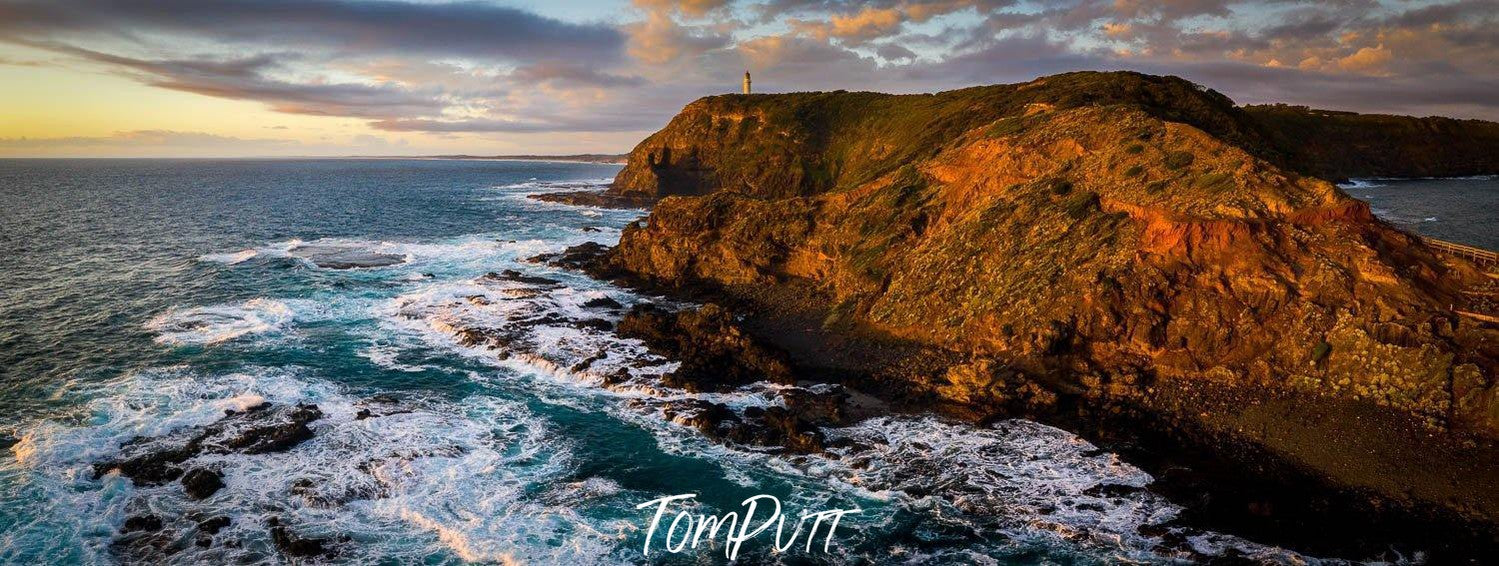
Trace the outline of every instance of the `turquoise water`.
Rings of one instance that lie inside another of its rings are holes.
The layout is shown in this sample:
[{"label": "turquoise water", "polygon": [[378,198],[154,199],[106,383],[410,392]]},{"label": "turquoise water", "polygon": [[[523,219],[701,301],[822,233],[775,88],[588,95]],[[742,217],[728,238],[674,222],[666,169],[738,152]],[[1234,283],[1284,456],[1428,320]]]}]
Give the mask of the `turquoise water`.
[{"label": "turquoise water", "polygon": [[[749,447],[716,445],[662,416],[661,401],[697,397],[740,407],[775,404],[775,385],[757,384],[732,393],[695,395],[653,386],[647,376],[675,366],[606,330],[548,323],[532,326],[504,352],[462,346],[455,336],[466,327],[503,327],[525,317],[580,318],[586,301],[607,296],[626,305],[651,298],[521,259],[587,241],[614,243],[621,227],[644,213],[539,203],[525,194],[599,186],[619,170],[611,165],[438,160],[0,160],[0,509],[0,563],[281,562],[264,525],[273,514],[300,536],[335,540],[336,561],[351,563],[723,563],[723,544],[670,554],[641,554],[648,514],[635,506],[667,494],[698,493],[695,513],[725,513],[753,494],[775,494],[789,511],[860,508],[843,521],[830,549],[770,554],[768,536],[746,541],[741,559],[753,563],[1107,563],[1122,559],[1154,562],[1187,556],[1146,527],[1169,522],[1180,509],[1145,490],[1096,494],[1097,485],[1149,486],[1150,476],[1066,432],[1023,420],[978,427],[921,417],[887,417],[825,432],[856,441],[825,456],[782,456]],[[176,483],[143,488],[113,473],[94,480],[91,465],[114,456],[128,439],[189,429],[261,401],[319,404],[314,438],[283,454],[204,456],[225,474],[225,488],[204,501],[189,500]],[[144,558],[113,547],[125,518],[144,512],[164,518],[163,543]],[[400,264],[364,269],[325,269],[297,252],[307,244],[399,258]],[[1218,533],[1185,531],[1193,551],[1213,555],[1227,548],[1272,559],[1295,556]],[[505,268],[554,279],[562,284],[540,289],[497,283],[481,276]],[[221,514],[233,522],[206,548],[192,544],[195,520]],[[570,369],[584,358],[637,377],[623,386],[605,387],[597,372]],[[356,413],[378,395],[394,396],[406,412],[359,420]]]}]

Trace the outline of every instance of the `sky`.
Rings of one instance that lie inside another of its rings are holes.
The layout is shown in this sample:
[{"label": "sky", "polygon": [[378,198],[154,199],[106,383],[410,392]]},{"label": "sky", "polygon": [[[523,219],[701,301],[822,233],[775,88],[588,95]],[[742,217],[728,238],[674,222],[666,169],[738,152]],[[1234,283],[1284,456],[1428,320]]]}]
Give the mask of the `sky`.
[{"label": "sky", "polygon": [[1064,71],[1124,69],[1178,75],[1220,91],[1242,104],[1280,102],[1330,109],[1499,120],[1499,0],[1361,0],[1240,2],[1217,0],[874,0],[500,1],[334,0],[0,0],[0,156],[151,157],[624,153],[698,96],[738,91],[743,71],[753,72],[755,91],[864,90],[907,93],[1022,81]]}]

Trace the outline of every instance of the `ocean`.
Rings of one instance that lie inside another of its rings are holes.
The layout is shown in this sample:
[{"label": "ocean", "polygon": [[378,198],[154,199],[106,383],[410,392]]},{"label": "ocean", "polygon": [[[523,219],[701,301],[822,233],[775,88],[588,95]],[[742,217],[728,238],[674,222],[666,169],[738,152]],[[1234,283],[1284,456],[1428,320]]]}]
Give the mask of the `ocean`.
[{"label": "ocean", "polygon": [[[852,509],[829,542],[772,554],[769,534],[743,543],[745,562],[996,564],[1154,562],[1229,552],[1272,560],[1309,559],[1229,535],[1168,526],[1183,510],[1148,490],[1151,476],[1067,431],[1020,419],[981,426],[916,416],[890,416],[828,431],[830,454],[796,456],[716,443],[662,415],[663,401],[698,398],[740,407],[773,405],[777,386],[761,382],[731,393],[696,394],[651,384],[645,376],[671,370],[675,363],[582,318],[618,319],[619,309],[599,311],[589,304],[673,303],[523,260],[587,241],[609,244],[644,211],[596,209],[535,201],[526,194],[603,186],[619,169],[615,165],[508,160],[0,160],[0,543],[0,563],[284,562],[269,526],[271,519],[300,538],[327,540],[336,562],[440,564],[478,562],[542,564],[723,563],[727,547],[719,540],[666,553],[659,532],[644,555],[650,512],[636,506],[661,497],[692,492],[692,514],[742,512],[741,501],[759,494],[776,496],[793,518],[802,510]],[[285,452],[204,454],[199,463],[222,471],[225,487],[204,500],[189,499],[176,481],[147,487],[110,472],[95,478],[93,464],[115,458],[133,438],[177,435],[262,403],[318,405],[324,416],[311,424],[315,436]],[[1414,225],[1439,237],[1494,247],[1492,224],[1462,227],[1473,211],[1442,182],[1428,181],[1419,198],[1387,186],[1349,189],[1401,218],[1436,217]],[[503,350],[464,346],[464,328],[511,326],[518,332]],[[122,534],[127,518],[146,514],[163,521],[151,536]],[[575,370],[581,360],[638,378],[607,387],[599,370]],[[229,526],[204,539],[200,521],[225,516]],[[503,280],[485,275],[509,269],[522,275]]]},{"label": "ocean", "polygon": [[1401,228],[1420,235],[1479,247],[1490,250],[1499,250],[1499,205],[1499,176],[1479,176],[1475,177],[1439,179],[1356,179],[1340,186],[1349,194],[1369,203],[1371,210],[1376,216]]}]

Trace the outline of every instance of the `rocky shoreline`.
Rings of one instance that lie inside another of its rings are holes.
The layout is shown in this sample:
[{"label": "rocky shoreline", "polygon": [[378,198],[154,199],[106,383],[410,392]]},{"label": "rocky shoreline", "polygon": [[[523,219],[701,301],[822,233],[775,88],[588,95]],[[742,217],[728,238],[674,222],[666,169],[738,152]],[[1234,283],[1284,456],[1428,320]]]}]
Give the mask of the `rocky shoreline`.
[{"label": "rocky shoreline", "polygon": [[[736,416],[724,406],[696,403],[667,407],[666,415],[720,442],[779,447],[794,453],[824,451],[818,429],[889,414],[935,414],[978,424],[1009,418],[1034,420],[1070,431],[1142,468],[1157,479],[1147,488],[1186,508],[1183,516],[1169,525],[1193,530],[1214,529],[1316,556],[1357,560],[1425,560],[1434,563],[1479,562],[1499,551],[1499,526],[1492,520],[1499,475],[1489,464],[1499,460],[1499,445],[1475,436],[1441,434],[1422,422],[1396,412],[1328,399],[1308,399],[1292,391],[1159,383],[1151,398],[1140,397],[1131,383],[1109,388],[1001,371],[981,387],[989,393],[976,403],[955,402],[953,395],[915,384],[941,382],[955,373],[980,374],[984,364],[962,354],[906,342],[860,328],[827,328],[828,301],[809,286],[792,282],[768,287],[728,287],[697,283],[665,286],[618,269],[605,245],[587,244],[531,260],[585,273],[645,293],[663,294],[705,305],[670,313],[654,306],[632,311],[620,325],[620,334],[644,340],[654,351],[683,361],[690,379],[668,375],[668,382],[700,391],[728,387],[754,375],[784,383],[837,385],[840,389],[804,400],[787,397],[785,411]],[[1383,468],[1393,447],[1412,465],[1396,471]],[[1359,476],[1382,476],[1383,485],[1326,473],[1339,467]],[[1246,426],[1281,432],[1284,437],[1270,438],[1243,434]],[[1466,506],[1431,504],[1441,499],[1468,498]],[[1336,427],[1344,419],[1362,423],[1356,427]],[[1334,461],[1307,465],[1307,457]],[[1149,525],[1153,535],[1170,529]],[[1356,441],[1373,429],[1376,437]]]}]

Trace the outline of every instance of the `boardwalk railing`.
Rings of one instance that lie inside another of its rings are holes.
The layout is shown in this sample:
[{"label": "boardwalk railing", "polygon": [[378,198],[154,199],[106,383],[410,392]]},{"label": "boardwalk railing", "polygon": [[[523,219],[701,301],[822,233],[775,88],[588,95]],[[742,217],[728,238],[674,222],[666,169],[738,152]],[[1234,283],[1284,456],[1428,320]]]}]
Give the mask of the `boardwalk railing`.
[{"label": "boardwalk railing", "polygon": [[1489,268],[1499,267],[1499,253],[1477,247],[1426,237],[1421,238],[1429,246],[1437,251],[1466,259],[1477,265]]}]

